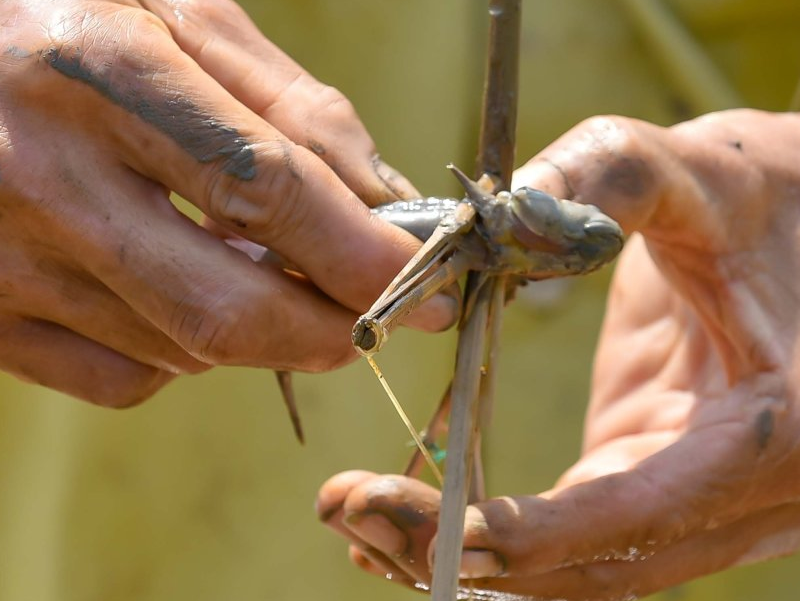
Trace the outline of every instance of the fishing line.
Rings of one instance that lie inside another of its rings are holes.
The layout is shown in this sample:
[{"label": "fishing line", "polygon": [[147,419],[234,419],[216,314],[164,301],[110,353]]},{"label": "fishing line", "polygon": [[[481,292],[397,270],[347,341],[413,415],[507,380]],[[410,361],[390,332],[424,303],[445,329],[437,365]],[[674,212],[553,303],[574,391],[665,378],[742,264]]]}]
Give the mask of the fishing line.
[{"label": "fishing line", "polygon": [[368,362],[392,403],[396,411],[405,425],[415,442],[420,452],[423,456],[438,482],[441,488],[443,481],[443,477],[428,449],[402,407],[396,397],[375,361],[371,356],[365,356]]}]

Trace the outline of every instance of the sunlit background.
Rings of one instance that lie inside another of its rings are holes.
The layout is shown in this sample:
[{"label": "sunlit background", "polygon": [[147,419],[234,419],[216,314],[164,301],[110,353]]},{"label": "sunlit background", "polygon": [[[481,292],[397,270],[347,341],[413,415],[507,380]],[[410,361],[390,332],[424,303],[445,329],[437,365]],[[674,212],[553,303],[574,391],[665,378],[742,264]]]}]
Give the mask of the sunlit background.
[{"label": "sunlit background", "polygon": [[[265,370],[226,368],[176,381],[141,408],[122,412],[106,411],[0,375],[0,601],[413,600],[420,596],[358,571],[347,562],[345,545],[317,522],[312,508],[317,487],[333,473],[356,466],[382,472],[400,471],[409,453],[407,436],[365,363],[360,362],[333,374],[296,377],[297,395],[309,442],[302,448],[295,441],[272,374]],[[669,124],[715,108],[738,105],[785,111],[800,76],[800,5],[796,0],[665,0],[657,19],[638,10],[657,1],[524,0],[523,56],[518,155],[519,164],[578,121],[593,114],[617,113]],[[451,160],[470,169],[474,158],[485,39],[484,1],[476,0],[253,0],[242,2],[265,33],[319,78],[350,96],[387,161],[406,173],[425,194],[454,194],[458,191],[443,166]],[[577,458],[593,350],[603,310],[607,271],[560,290],[534,290],[507,310],[493,433],[488,443],[488,483],[491,494],[533,493],[545,489]],[[395,334],[379,360],[416,424],[425,423],[452,371],[454,334],[431,336],[404,331]],[[799,557],[715,575],[652,597],[661,601],[797,601]]]}]

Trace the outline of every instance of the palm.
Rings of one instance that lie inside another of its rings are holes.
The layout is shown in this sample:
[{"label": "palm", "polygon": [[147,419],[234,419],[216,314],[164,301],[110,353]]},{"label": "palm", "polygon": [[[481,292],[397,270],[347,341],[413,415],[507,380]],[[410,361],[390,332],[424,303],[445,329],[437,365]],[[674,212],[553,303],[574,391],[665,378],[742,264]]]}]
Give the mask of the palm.
[{"label": "palm", "polygon": [[559,488],[608,473],[627,469],[679,439],[697,439],[693,429],[699,424],[709,425],[724,418],[728,404],[720,401],[731,395],[733,384],[725,377],[724,362],[696,311],[667,281],[663,274],[656,268],[641,237],[635,237],[630,240],[618,267],[596,361],[592,398],[587,417],[582,458],[559,482]]},{"label": "palm", "polygon": [[[721,569],[795,551],[800,527],[800,452],[797,308],[800,304],[797,263],[800,258],[799,150],[797,117],[733,111],[668,129],[622,120],[599,119],[577,126],[516,174],[519,182],[599,205],[629,231],[635,230],[619,262],[597,356],[582,458],[547,492],[534,496],[495,498],[468,508],[462,566],[474,586],[548,598],[577,600],[626,598],[641,595]],[[320,506],[351,518],[346,524],[333,517],[329,523],[362,549],[393,552],[375,562],[358,550],[353,557],[373,572],[398,570],[420,580],[428,577],[424,564],[435,526],[438,492],[416,482],[361,473],[333,479],[322,490]],[[408,539],[405,548],[386,546],[387,524],[399,527]],[[376,512],[389,517],[388,523],[369,525],[355,520]],[[425,519],[406,525],[403,515],[426,515]]]}]

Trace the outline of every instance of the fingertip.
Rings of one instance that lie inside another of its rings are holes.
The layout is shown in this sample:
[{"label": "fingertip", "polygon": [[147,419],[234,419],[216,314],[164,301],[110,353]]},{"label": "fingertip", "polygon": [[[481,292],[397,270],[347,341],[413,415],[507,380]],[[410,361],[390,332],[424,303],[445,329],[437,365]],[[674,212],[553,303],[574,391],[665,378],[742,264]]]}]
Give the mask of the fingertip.
[{"label": "fingertip", "polygon": [[336,474],[323,483],[319,490],[315,503],[315,510],[319,519],[324,523],[330,521],[342,508],[347,497],[356,486],[374,477],[374,473],[362,470],[351,470]]},{"label": "fingertip", "polygon": [[[335,152],[320,154],[318,146],[311,145],[307,147],[318,155],[335,173],[342,182],[365,204],[370,207],[405,199],[418,198],[422,196],[409,180],[397,170],[386,163],[377,155],[364,154],[353,149],[337,148]],[[343,156],[343,152],[348,152],[348,156]]]},{"label": "fingertip", "polygon": [[111,390],[100,389],[88,391],[83,395],[83,399],[102,407],[114,409],[128,409],[138,406],[150,398],[173,379],[175,375],[149,366],[137,365],[134,369],[137,373],[112,383]]},{"label": "fingertip", "polygon": [[374,173],[382,184],[385,190],[384,196],[381,200],[385,202],[392,200],[412,198],[419,198],[420,194],[410,181],[402,174],[397,170],[385,162],[380,156],[376,154],[372,157],[371,162],[372,168]]},{"label": "fingertip", "polygon": [[512,191],[524,187],[528,187],[545,192],[556,198],[567,199],[574,199],[575,192],[567,179],[566,173],[558,166],[548,159],[541,157],[535,157],[514,171],[511,185]]},{"label": "fingertip", "polygon": [[498,554],[490,550],[484,549],[466,549],[462,552],[459,571],[459,578],[463,579],[474,578],[492,578],[504,576],[506,571],[505,562]]},{"label": "fingertip", "polygon": [[373,574],[380,575],[378,569],[361,551],[356,545],[350,545],[348,548],[348,559],[357,567]]},{"label": "fingertip", "polygon": [[349,558],[352,563],[361,569],[369,573],[406,586],[413,588],[415,583],[402,569],[387,558],[378,550],[370,547],[360,548],[356,545],[351,545],[348,552]]}]

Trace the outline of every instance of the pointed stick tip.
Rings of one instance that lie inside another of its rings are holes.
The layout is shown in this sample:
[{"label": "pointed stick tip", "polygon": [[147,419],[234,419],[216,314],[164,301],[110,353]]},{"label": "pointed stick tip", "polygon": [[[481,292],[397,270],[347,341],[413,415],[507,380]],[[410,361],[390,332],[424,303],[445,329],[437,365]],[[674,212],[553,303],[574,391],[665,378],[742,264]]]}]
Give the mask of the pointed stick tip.
[{"label": "pointed stick tip", "polygon": [[470,178],[454,164],[451,163],[446,166],[454,175],[464,189],[469,199],[479,203],[485,201],[489,195],[474,181]]},{"label": "pointed stick tip", "polygon": [[301,418],[300,418],[295,399],[291,376],[291,372],[276,369],[275,373],[279,386],[280,391],[289,415],[293,430],[296,438],[301,445],[305,445],[305,441]]}]

